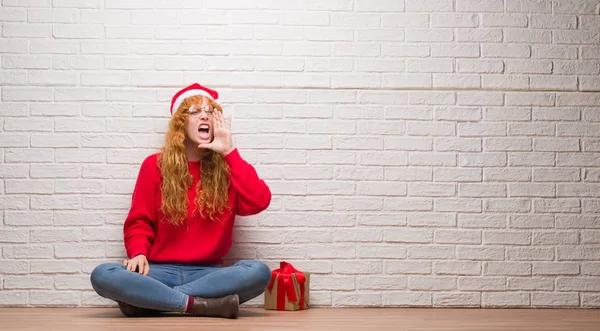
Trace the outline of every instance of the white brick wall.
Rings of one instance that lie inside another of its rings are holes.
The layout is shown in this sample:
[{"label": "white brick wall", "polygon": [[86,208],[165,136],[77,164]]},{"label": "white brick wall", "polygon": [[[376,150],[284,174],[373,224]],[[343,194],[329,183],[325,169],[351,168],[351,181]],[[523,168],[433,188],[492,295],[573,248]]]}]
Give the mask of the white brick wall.
[{"label": "white brick wall", "polygon": [[332,306],[600,307],[600,2],[594,0],[346,0],[278,2],[255,0],[174,1],[156,0],[3,0],[0,10],[0,97],[0,306],[102,306],[115,304],[93,293],[88,275],[99,263],[120,261],[124,254],[121,230],[140,162],[161,145],[169,116],[168,105],[174,91],[195,81],[220,90],[226,113],[233,116],[234,143],[267,181],[275,195],[269,209],[260,215],[239,218],[230,259],[261,259],[274,268],[282,258],[312,273],[311,298],[314,305]]}]

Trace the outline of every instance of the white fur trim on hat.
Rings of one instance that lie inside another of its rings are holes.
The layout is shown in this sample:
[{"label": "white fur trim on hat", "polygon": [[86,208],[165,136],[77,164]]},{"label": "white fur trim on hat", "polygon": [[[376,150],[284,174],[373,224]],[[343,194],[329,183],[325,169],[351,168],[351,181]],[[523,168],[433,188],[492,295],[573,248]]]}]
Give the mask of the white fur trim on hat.
[{"label": "white fur trim on hat", "polygon": [[205,96],[214,101],[218,103],[219,103],[217,99],[213,99],[213,97],[207,92],[203,90],[197,89],[193,89],[195,90],[190,90],[183,93],[179,96],[177,98],[173,104],[171,111],[173,115],[186,98],[194,96],[199,95]]}]

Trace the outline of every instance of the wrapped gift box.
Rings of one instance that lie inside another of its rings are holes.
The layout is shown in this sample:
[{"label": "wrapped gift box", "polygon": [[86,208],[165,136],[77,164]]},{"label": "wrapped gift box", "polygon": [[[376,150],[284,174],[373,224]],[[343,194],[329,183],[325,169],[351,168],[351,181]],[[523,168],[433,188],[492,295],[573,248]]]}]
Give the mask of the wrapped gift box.
[{"label": "wrapped gift box", "polygon": [[289,263],[282,261],[280,264],[280,268],[272,271],[271,278],[269,285],[265,292],[264,308],[270,310],[286,310],[291,311],[309,309],[309,286],[310,274],[298,271]]}]

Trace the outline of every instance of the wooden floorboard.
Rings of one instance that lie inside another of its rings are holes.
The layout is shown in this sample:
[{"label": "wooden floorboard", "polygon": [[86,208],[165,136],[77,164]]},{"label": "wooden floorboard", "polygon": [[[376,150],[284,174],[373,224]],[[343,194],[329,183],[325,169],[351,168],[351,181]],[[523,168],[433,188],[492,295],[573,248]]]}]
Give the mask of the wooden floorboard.
[{"label": "wooden floorboard", "polygon": [[0,308],[0,330],[5,331],[76,331],[120,331],[139,330],[148,331],[233,330],[238,331],[265,330],[361,330],[376,331],[406,330],[417,331],[466,330],[473,331],[492,330],[511,331],[515,330],[540,331],[556,331],[560,330],[595,331],[600,330],[600,310],[596,309],[486,309],[406,308],[313,308],[303,311],[288,312],[270,311],[259,308],[242,308],[238,319],[203,318],[174,314],[150,318],[126,318],[115,308]]}]

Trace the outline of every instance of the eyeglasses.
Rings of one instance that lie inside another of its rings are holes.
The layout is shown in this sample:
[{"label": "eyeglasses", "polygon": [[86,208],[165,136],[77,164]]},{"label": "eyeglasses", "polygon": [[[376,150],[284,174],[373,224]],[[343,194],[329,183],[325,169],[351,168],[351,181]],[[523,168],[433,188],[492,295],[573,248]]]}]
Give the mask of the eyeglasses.
[{"label": "eyeglasses", "polygon": [[197,106],[193,106],[188,110],[188,114],[193,117],[199,117],[202,111],[204,111],[209,117],[213,115],[216,109],[208,105],[204,107]]}]

